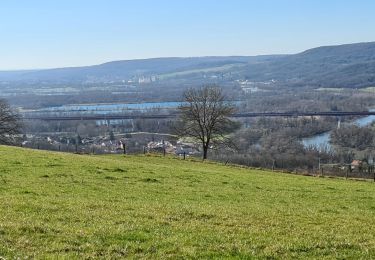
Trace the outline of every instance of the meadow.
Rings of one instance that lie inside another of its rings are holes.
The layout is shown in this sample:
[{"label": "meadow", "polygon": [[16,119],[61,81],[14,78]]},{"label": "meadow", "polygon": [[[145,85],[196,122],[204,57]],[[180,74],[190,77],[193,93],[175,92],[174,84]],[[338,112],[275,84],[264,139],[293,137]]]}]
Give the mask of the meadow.
[{"label": "meadow", "polygon": [[296,259],[314,258],[319,259],[375,259],[375,184],[371,182],[301,176],[250,169],[190,159],[185,161],[176,157],[163,157],[152,155],[129,156],[119,155],[96,156],[67,154],[0,146],[0,256],[7,259],[20,258],[143,258],[154,259],[179,258]]}]

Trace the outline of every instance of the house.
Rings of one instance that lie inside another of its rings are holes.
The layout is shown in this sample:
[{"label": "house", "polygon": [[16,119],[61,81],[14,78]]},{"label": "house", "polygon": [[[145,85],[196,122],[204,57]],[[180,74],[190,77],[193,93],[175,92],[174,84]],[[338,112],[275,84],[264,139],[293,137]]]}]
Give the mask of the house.
[{"label": "house", "polygon": [[350,165],[352,170],[356,170],[360,172],[364,172],[373,173],[374,166],[370,163],[367,162],[367,160],[362,160],[364,161],[358,160],[353,160],[353,161]]},{"label": "house", "polygon": [[155,141],[153,142],[149,142],[147,146],[147,150],[149,151],[158,152],[163,152],[165,148],[166,153],[175,153],[175,149],[177,149],[168,141]]},{"label": "house", "polygon": [[187,154],[191,155],[199,153],[199,151],[196,145],[192,143],[183,143],[179,141],[180,142],[177,142],[176,150],[176,154]]},{"label": "house", "polygon": [[360,160],[353,160],[351,164],[351,169],[353,170],[357,169],[361,169],[363,164],[364,163]]}]

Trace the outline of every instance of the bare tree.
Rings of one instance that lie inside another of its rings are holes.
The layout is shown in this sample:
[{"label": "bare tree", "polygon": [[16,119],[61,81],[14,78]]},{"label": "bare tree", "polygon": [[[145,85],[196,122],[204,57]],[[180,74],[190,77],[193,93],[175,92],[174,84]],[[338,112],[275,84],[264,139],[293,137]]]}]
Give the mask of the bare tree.
[{"label": "bare tree", "polygon": [[184,137],[191,137],[201,142],[203,151],[203,160],[207,158],[208,151],[211,145],[220,143],[223,144],[228,142],[227,134],[234,130],[234,129],[237,124],[228,118],[235,112],[235,107],[226,101],[221,89],[215,86],[207,86],[197,89],[190,89],[184,92],[184,104],[179,107],[181,115],[176,129],[179,136]]},{"label": "bare tree", "polygon": [[14,112],[8,104],[4,100],[0,100],[0,144],[10,144],[14,141],[14,137],[15,135],[20,133],[20,128],[21,126],[19,122],[19,118],[18,114]]}]

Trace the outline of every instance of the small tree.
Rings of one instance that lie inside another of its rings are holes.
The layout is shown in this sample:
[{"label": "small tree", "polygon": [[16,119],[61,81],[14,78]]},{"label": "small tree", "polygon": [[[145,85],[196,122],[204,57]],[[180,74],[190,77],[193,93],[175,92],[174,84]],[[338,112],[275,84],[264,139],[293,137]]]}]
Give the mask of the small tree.
[{"label": "small tree", "polygon": [[19,134],[20,132],[21,125],[19,121],[19,115],[12,110],[8,103],[3,100],[0,100],[0,144],[10,144],[14,142],[14,139],[15,135]]},{"label": "small tree", "polygon": [[109,134],[110,140],[113,141],[115,140],[115,136],[112,130],[109,132]]},{"label": "small tree", "polygon": [[82,139],[80,135],[78,133],[76,140],[76,144],[80,145],[81,143],[82,145]]},{"label": "small tree", "polygon": [[207,158],[208,150],[213,143],[219,144],[228,144],[228,140],[227,135],[236,128],[236,123],[228,118],[235,112],[235,107],[226,101],[221,89],[215,86],[207,86],[197,89],[188,89],[184,94],[184,104],[179,107],[180,113],[180,119],[176,127],[177,133],[180,137],[191,137],[201,142],[203,151],[203,160]]}]

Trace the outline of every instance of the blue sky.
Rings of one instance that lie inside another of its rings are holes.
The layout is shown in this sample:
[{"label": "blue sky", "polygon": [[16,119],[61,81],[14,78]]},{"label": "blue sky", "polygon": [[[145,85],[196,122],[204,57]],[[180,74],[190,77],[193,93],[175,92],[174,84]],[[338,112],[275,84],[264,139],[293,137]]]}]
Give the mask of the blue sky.
[{"label": "blue sky", "polygon": [[375,41],[375,0],[369,0],[151,0],[0,0],[0,70],[44,68],[98,64],[106,61],[142,58],[180,56],[241,55],[249,55],[295,53],[317,46],[369,41]]}]

